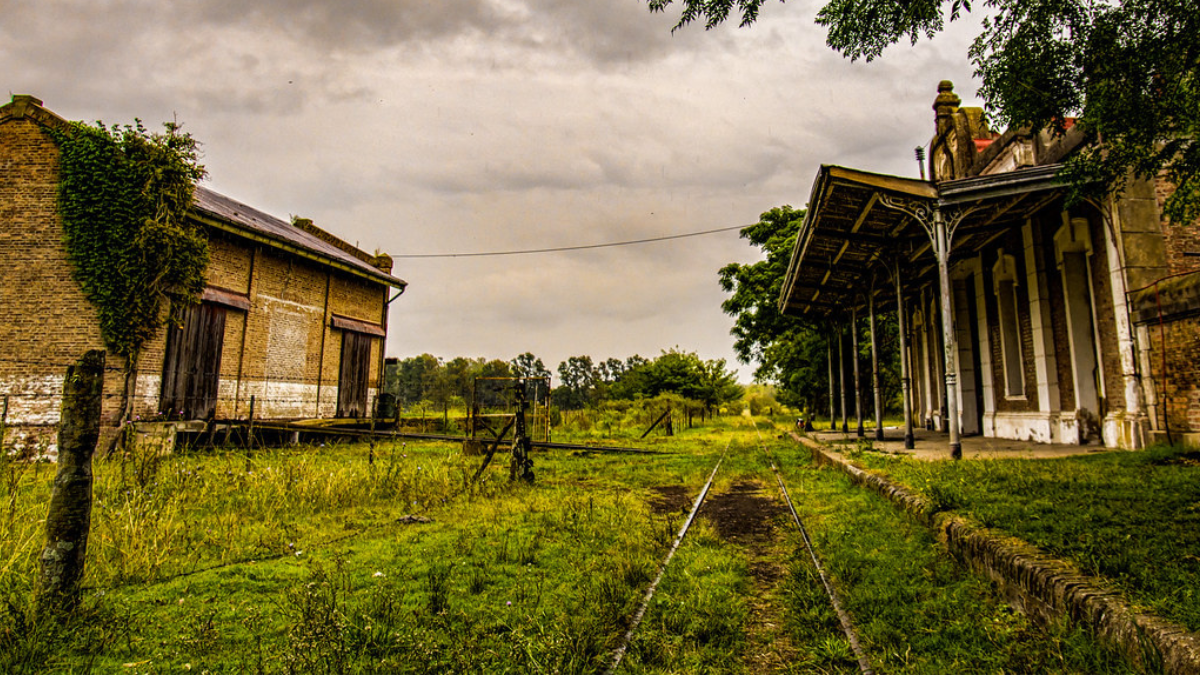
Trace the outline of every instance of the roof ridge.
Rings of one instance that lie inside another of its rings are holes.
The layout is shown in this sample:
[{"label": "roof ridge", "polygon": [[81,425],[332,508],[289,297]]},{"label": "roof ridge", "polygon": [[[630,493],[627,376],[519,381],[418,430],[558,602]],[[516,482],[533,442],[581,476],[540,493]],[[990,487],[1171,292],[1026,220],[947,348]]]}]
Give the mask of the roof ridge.
[{"label": "roof ridge", "polygon": [[392,276],[392,258],[386,254],[372,256],[313,225],[303,226],[288,222],[204,186],[197,185],[193,209],[203,215],[211,216],[229,223],[239,229],[251,231],[275,240],[301,246],[331,261],[340,260],[340,264],[349,264],[371,271],[372,274],[403,286],[407,283]]},{"label": "roof ridge", "polygon": [[370,264],[375,265],[376,257],[351,244],[327,231],[315,225],[310,218],[293,217],[292,222],[293,226],[321,239],[326,242]]},{"label": "roof ridge", "polygon": [[43,126],[65,131],[71,129],[71,123],[43,106],[43,101],[35,96],[26,94],[13,94],[10,102],[0,107],[0,123],[11,120],[29,119]]}]

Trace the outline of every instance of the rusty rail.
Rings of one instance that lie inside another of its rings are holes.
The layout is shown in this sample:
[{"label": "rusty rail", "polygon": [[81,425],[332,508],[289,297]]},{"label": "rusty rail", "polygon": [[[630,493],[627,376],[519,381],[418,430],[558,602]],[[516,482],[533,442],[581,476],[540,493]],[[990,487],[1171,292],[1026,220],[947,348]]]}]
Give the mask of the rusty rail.
[{"label": "rusty rail", "polygon": [[760,430],[755,422],[754,426],[759,439],[759,447],[767,458],[771,469],[775,476],[791,516],[801,535],[815,568],[846,637],[856,657],[862,675],[875,675],[871,665],[862,647],[850,616],[843,607],[835,589],[825,572],[806,529],[796,511],[785,484],[773,458],[767,450]]},{"label": "rusty rail", "polygon": [[614,675],[632,640],[634,634],[641,622],[673,556],[686,535],[700,508],[709,490],[732,441],[732,438],[727,444],[722,454],[696,500],[688,517],[682,526],[659,569],[658,574],[648,588],[641,604],[635,614],[628,629],[625,633],[619,646],[613,653],[613,660],[609,668],[605,671],[604,675]]}]

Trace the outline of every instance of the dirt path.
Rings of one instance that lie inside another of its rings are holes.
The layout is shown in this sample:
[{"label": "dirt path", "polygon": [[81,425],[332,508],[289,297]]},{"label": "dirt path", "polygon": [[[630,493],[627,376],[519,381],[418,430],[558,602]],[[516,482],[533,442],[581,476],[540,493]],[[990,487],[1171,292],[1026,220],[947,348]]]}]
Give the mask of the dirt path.
[{"label": "dirt path", "polygon": [[709,496],[701,510],[701,516],[709,520],[722,538],[743,550],[747,558],[751,577],[750,616],[747,628],[748,646],[744,657],[749,673],[789,673],[789,665],[794,659],[795,651],[783,623],[784,609],[783,589],[786,578],[785,554],[780,543],[781,534],[778,530],[787,511],[774,492],[760,482],[744,480],[733,484],[727,492]]}]

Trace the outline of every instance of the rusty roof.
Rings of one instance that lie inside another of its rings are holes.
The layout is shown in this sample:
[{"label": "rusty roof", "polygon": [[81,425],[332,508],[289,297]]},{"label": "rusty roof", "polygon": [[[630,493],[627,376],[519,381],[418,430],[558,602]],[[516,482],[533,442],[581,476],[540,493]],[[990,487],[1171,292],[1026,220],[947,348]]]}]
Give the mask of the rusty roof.
[{"label": "rusty roof", "polygon": [[406,282],[385,272],[362,258],[289,223],[199,185],[196,189],[193,210],[203,219],[216,219],[219,223],[212,223],[220,228],[302,256],[312,258],[356,275],[398,288],[406,287]]},{"label": "rusty roof", "polygon": [[[402,289],[407,283],[371,263],[374,257],[316,228],[312,229],[328,236],[328,241],[310,232],[204,187],[197,185],[192,212],[195,217],[209,225],[328,265],[361,277]],[[68,128],[69,123],[43,106],[42,100],[30,95],[13,95],[10,102],[0,106],[0,121],[28,118],[45,127]]]}]

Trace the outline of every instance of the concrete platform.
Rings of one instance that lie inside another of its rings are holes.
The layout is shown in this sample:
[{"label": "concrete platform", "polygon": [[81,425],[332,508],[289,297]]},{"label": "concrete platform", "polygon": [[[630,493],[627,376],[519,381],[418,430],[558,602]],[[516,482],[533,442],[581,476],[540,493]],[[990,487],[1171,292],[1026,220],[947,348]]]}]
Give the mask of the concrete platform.
[{"label": "concrete platform", "polygon": [[[914,430],[915,447],[911,451],[904,448],[902,427],[884,427],[884,441],[874,441],[875,431],[873,427],[864,429],[864,439],[857,438],[856,430],[852,427],[850,432],[819,430],[805,435],[824,444],[837,452],[861,442],[868,443],[876,451],[933,461],[950,459],[948,434],[940,432],[921,429]],[[1092,454],[1117,450],[1098,445],[1047,444],[975,435],[961,438],[963,459],[1028,459],[1061,457]]]}]

